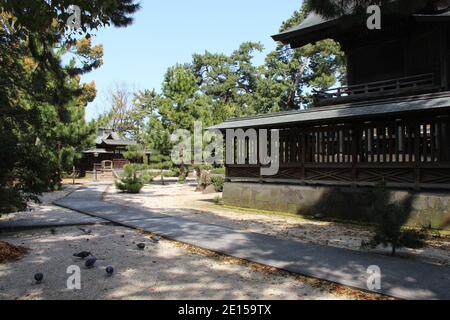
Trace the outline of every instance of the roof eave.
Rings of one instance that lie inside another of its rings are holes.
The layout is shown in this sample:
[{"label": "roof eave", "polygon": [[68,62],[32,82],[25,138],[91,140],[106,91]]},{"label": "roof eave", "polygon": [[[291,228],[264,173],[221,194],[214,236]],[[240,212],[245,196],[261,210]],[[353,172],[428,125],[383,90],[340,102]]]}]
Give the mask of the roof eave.
[{"label": "roof eave", "polygon": [[[323,23],[306,28],[284,32],[276,35],[273,35],[272,38],[274,41],[278,41],[286,45],[290,43],[293,48],[298,47],[305,44],[322,40],[328,38],[332,37],[334,32],[335,32],[334,28],[338,23],[340,19],[337,19],[329,21]],[[306,37],[300,40],[299,37]]]},{"label": "roof eave", "polygon": [[[293,112],[279,113],[275,115],[264,115],[239,119],[232,119],[216,126],[207,129],[211,130],[244,129],[255,128],[253,129],[286,126],[298,124],[304,125],[313,123],[316,124],[337,120],[346,120],[398,114],[408,112],[428,111],[432,109],[437,109],[450,108],[450,92],[436,94],[429,94],[417,96],[412,96],[401,99],[388,99],[376,101],[369,103],[361,103],[315,108],[309,110]],[[403,107],[397,111],[391,111],[391,106],[395,104]],[[325,114],[314,117],[309,116],[320,112],[325,112]],[[429,101],[428,105],[422,102]],[[352,110],[361,112],[352,113]],[[385,110],[381,111],[384,106]]]},{"label": "roof eave", "polygon": [[450,12],[449,15],[433,15],[421,14],[417,14],[413,15],[414,20],[418,22],[430,22],[441,23],[450,22]]}]

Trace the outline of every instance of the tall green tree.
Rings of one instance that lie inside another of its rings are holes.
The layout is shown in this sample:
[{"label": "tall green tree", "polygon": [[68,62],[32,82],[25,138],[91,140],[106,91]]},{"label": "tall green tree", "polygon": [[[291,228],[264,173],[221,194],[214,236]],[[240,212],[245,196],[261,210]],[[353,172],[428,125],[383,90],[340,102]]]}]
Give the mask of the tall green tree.
[{"label": "tall green tree", "polygon": [[[313,89],[326,89],[338,83],[345,83],[345,60],[338,44],[331,40],[325,40],[313,45],[309,45],[299,49],[294,49],[280,44],[275,51],[268,54],[263,65],[257,66],[253,62],[254,55],[262,52],[264,48],[260,43],[246,42],[230,54],[206,52],[202,54],[194,54],[191,62],[169,68],[165,74],[161,92],[147,91],[137,93],[139,107],[130,109],[123,115],[133,127],[141,127],[142,124],[134,123],[132,118],[145,119],[141,136],[147,148],[153,151],[152,162],[161,161],[166,168],[169,161],[172,144],[169,137],[176,129],[185,129],[193,132],[194,121],[201,121],[204,128],[224,121],[229,118],[256,114],[298,109],[311,106],[312,101],[311,94]],[[280,31],[284,31],[302,22],[310,11],[308,5],[304,5],[282,24]]]},{"label": "tall green tree", "polygon": [[[345,58],[338,43],[330,39],[313,43],[297,49],[292,49],[287,45],[279,44],[274,52],[269,53],[260,71],[261,76],[257,88],[258,94],[254,96],[255,109],[260,113],[295,110],[312,106],[312,89],[321,90],[329,88],[338,83],[345,83]],[[309,4],[304,4],[300,10],[293,13],[291,17],[281,25],[280,33],[301,23],[306,17],[310,11]]]},{"label": "tall green tree", "polygon": [[202,94],[208,98],[212,109],[213,121],[215,123],[222,122],[228,118],[252,114],[256,113],[252,104],[252,96],[256,90],[257,83],[259,80],[258,68],[252,62],[254,54],[263,51],[263,46],[259,43],[249,42],[245,42],[236,50],[231,55],[219,54],[215,54],[208,52],[193,55],[192,67]]},{"label": "tall green tree", "polygon": [[[101,66],[102,48],[98,46],[93,47],[90,42],[92,30],[108,25],[125,26],[132,22],[131,14],[140,7],[131,0],[108,0],[72,1],[71,4],[80,6],[81,28],[77,31],[73,30],[68,23],[74,13],[67,2],[63,0],[48,1],[38,0],[0,0],[0,130],[3,136],[0,143],[0,212],[7,212],[25,208],[26,200],[35,199],[39,193],[59,187],[62,172],[74,162],[77,152],[90,140],[92,129],[84,122],[84,108],[95,96],[95,86],[91,84],[81,84],[79,80],[82,74]],[[71,53],[74,58],[67,66],[63,64],[62,55]]]}]

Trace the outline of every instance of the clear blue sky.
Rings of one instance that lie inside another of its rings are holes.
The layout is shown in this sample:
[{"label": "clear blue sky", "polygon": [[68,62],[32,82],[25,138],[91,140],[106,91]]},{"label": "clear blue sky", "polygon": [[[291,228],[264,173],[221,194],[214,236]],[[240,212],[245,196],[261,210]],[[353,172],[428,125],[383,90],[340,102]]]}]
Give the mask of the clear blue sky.
[{"label": "clear blue sky", "polygon": [[[95,80],[98,92],[97,99],[87,107],[87,118],[91,119],[108,108],[105,98],[108,90],[118,83],[124,83],[135,89],[160,89],[164,74],[168,67],[189,61],[193,53],[201,53],[206,50],[221,53],[230,53],[245,41],[259,41],[265,46],[266,52],[274,49],[276,45],[270,37],[277,32],[282,22],[301,6],[301,0],[228,0],[224,1],[212,0],[141,0],[142,9],[135,16],[134,25],[124,29],[109,28],[98,31],[94,43],[104,44],[104,65],[99,69],[82,77],[84,82]],[[264,55],[255,58],[255,63],[262,63]]]}]

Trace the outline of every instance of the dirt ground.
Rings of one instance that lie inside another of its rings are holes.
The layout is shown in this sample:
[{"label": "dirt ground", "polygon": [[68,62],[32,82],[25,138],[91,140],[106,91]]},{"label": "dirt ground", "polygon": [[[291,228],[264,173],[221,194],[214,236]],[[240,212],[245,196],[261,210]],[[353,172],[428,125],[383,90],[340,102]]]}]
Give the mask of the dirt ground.
[{"label": "dirt ground", "polygon": [[[98,225],[82,228],[92,232],[88,234],[76,227],[69,227],[7,233],[0,233],[0,240],[26,250],[19,255],[19,259],[0,263],[0,300],[41,300],[62,299],[66,300],[111,299],[280,299],[385,299],[385,297],[356,290],[322,281],[274,270],[228,257],[223,257],[197,248],[193,248],[173,241],[162,240],[157,244],[152,243],[150,237],[137,231],[122,227],[107,225]],[[52,218],[62,215],[80,215],[78,213],[53,206],[52,202],[65,196],[80,186],[65,185],[62,191],[44,194],[41,198],[41,205],[32,204],[29,211],[3,216],[2,220],[15,220],[35,218]],[[193,193],[191,188],[184,189],[175,185],[161,188],[149,187],[151,192],[158,190],[169,194],[171,199],[175,194],[182,202],[193,197],[208,208],[215,195],[206,196],[199,193]],[[66,268],[75,264],[81,268],[81,290],[68,290],[66,282],[69,276]],[[83,260],[75,258],[73,254],[82,251],[90,251],[99,259],[94,269],[85,269]],[[44,273],[44,281],[40,284],[35,284],[34,277],[36,273]],[[106,266],[113,266],[116,273],[111,277],[107,277],[105,271]],[[146,242],[147,246],[144,251],[137,249],[136,243]],[[129,199],[133,202],[137,200],[132,195]],[[165,204],[158,202],[162,210]],[[174,202],[166,202],[170,208]]]},{"label": "dirt ground", "polygon": [[[158,209],[162,212],[175,215],[181,213],[180,209],[186,209],[192,213],[188,218],[207,223],[221,225],[248,231],[272,235],[287,239],[295,239],[306,242],[315,243],[354,250],[368,250],[361,248],[361,242],[371,240],[373,233],[370,228],[353,224],[348,224],[307,219],[289,214],[280,214],[228,208],[215,204],[216,200],[221,198],[221,194],[204,194],[195,191],[195,185],[181,185],[176,183],[164,186],[158,185],[146,185],[141,193],[136,195],[120,194],[113,186],[109,190],[106,199],[117,203],[144,208]],[[442,265],[450,266],[450,237],[441,237],[430,239],[425,248],[417,250],[403,248],[398,251],[398,256],[416,259],[426,262]],[[380,247],[371,251],[375,253],[386,254],[390,253],[390,249]]]},{"label": "dirt ground", "polygon": [[33,218],[42,219],[55,218],[55,215],[64,214],[64,217],[69,217],[72,215],[78,215],[78,213],[72,211],[59,208],[52,205],[52,201],[53,202],[62,198],[66,196],[80,187],[82,185],[78,184],[74,185],[70,184],[65,184],[61,191],[44,193],[43,195],[39,197],[41,203],[30,202],[28,205],[29,207],[27,211],[19,212],[0,216],[0,221],[8,221],[27,220],[33,217]]},{"label": "dirt ground", "polygon": [[[0,241],[5,241],[17,246],[29,247],[29,252],[21,260],[0,265],[0,299],[23,299],[27,300],[56,299],[182,299],[352,299],[380,299],[380,296],[365,293],[321,281],[285,273],[261,269],[255,266],[237,262],[233,259],[206,255],[172,241],[162,240],[156,244],[152,243],[149,236],[130,229],[114,226],[95,226],[89,229],[93,232],[89,235],[74,227],[58,228],[54,234],[47,230],[0,234]],[[81,267],[81,290],[68,290],[66,283],[69,276],[66,269],[73,264]],[[98,259],[95,269],[85,269],[83,260],[73,257],[73,253],[90,250]],[[40,284],[35,284],[34,273],[44,273],[44,281]],[[107,277],[104,269],[108,266],[114,266],[115,272],[112,277]],[[143,251],[138,249],[136,243],[146,242],[147,246]]]}]

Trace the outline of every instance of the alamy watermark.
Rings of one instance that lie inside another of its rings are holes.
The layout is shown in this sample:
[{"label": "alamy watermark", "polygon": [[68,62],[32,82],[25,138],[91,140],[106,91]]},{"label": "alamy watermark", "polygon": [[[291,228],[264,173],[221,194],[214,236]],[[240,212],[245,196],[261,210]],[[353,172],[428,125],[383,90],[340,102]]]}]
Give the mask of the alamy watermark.
[{"label": "alamy watermark", "polygon": [[[222,165],[225,163],[228,165],[261,165],[261,175],[266,176],[271,176],[276,175],[279,171],[279,153],[280,147],[279,130],[259,129],[261,130],[251,129],[244,130],[242,129],[230,129],[226,130],[225,135],[219,130],[209,130],[204,132],[202,122],[195,122],[193,135],[189,130],[176,130],[171,136],[171,141],[177,144],[172,150],[172,162],[177,165],[190,164],[200,165],[204,164],[215,165]],[[224,151],[226,151],[226,155],[224,158]]]},{"label": "alamy watermark", "polygon": [[70,275],[67,280],[66,284],[68,290],[81,290],[81,270],[79,266],[75,265],[70,265],[67,269],[66,273]]},{"label": "alamy watermark", "polygon": [[367,8],[367,14],[371,15],[368,17],[367,22],[367,28],[370,30],[380,30],[381,28],[381,10],[380,6],[376,5],[372,5]]},{"label": "alamy watermark", "polygon": [[71,5],[68,9],[68,13],[71,14],[67,20],[66,25],[69,29],[76,30],[80,29],[82,25],[81,14],[81,9],[79,6],[75,5]]},{"label": "alamy watermark", "polygon": [[367,273],[369,276],[367,280],[367,288],[372,291],[377,290],[381,290],[381,276],[382,276],[380,267],[376,265],[368,266]]},{"label": "alamy watermark", "polygon": [[[82,11],[80,7],[76,5],[70,5],[67,9],[67,13],[71,15],[67,19],[65,24],[67,28],[74,30],[79,30],[82,26],[82,17],[81,15]],[[5,11],[4,8],[0,8],[0,20],[3,26],[7,28],[8,30],[12,31],[16,29],[20,30],[21,26],[16,26],[17,21],[18,21],[17,17],[12,16],[9,12]]]}]

